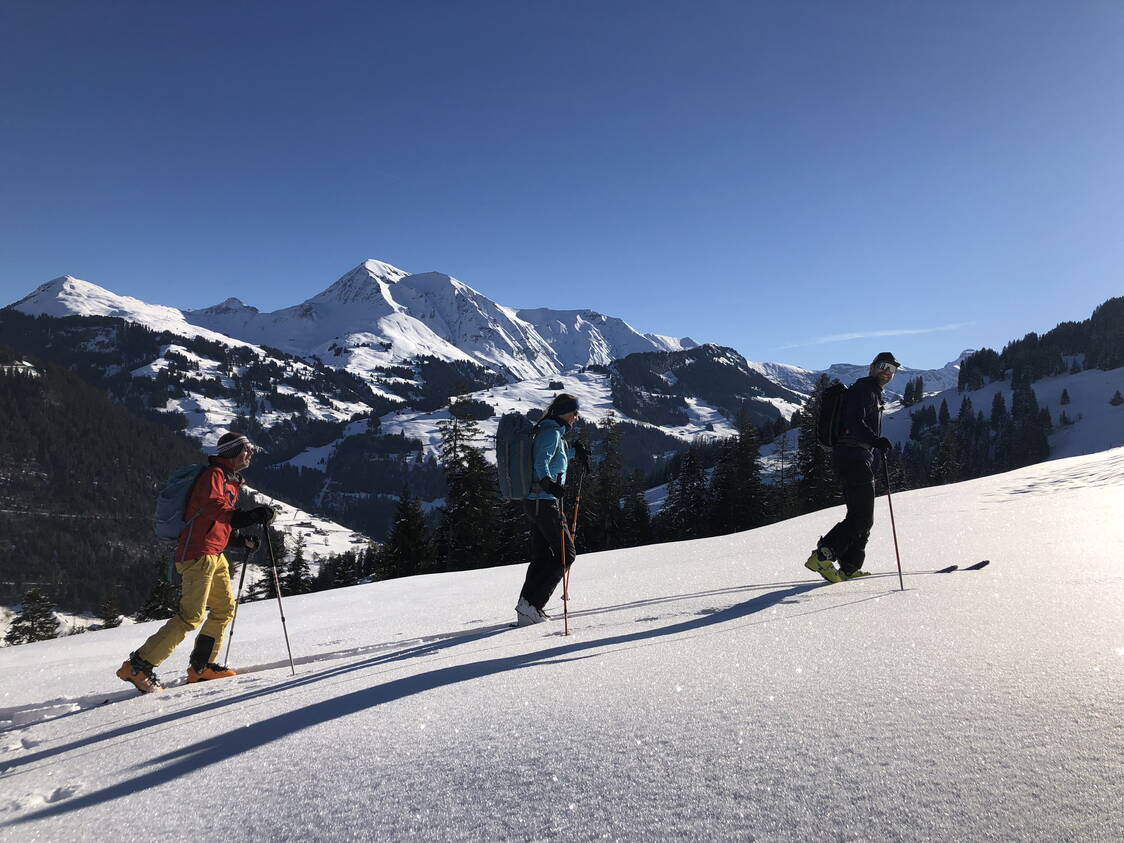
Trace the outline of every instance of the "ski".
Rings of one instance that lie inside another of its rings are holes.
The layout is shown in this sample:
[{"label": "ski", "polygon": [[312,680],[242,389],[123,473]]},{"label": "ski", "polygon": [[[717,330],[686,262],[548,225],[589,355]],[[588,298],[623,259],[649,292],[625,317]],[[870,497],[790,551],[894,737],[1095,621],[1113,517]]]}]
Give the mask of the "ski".
[{"label": "ski", "polygon": [[990,564],[990,560],[986,559],[961,569],[960,566],[955,564],[936,571],[933,573],[950,573],[958,570],[971,571],[981,570],[982,569]]}]

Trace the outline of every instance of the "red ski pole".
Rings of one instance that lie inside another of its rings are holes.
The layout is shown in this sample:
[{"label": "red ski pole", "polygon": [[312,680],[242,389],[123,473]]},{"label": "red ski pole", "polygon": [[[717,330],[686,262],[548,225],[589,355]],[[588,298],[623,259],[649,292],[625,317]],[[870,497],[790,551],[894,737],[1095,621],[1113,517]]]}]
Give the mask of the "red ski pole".
[{"label": "red ski pole", "polygon": [[566,562],[567,557],[566,550],[566,544],[567,526],[564,511],[563,501],[559,498],[560,528],[560,558],[562,566],[563,602],[564,624],[564,635],[570,635],[568,620],[568,582],[569,574]]}]

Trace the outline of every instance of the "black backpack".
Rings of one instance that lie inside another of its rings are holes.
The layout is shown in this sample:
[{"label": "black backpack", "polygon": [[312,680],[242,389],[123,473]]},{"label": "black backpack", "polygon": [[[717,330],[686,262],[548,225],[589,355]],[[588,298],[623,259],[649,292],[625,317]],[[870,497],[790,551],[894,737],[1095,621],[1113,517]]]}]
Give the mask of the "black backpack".
[{"label": "black backpack", "polygon": [[824,389],[820,397],[819,413],[816,426],[816,438],[819,445],[826,449],[831,449],[838,441],[842,425],[842,411],[847,387],[837,380]]}]

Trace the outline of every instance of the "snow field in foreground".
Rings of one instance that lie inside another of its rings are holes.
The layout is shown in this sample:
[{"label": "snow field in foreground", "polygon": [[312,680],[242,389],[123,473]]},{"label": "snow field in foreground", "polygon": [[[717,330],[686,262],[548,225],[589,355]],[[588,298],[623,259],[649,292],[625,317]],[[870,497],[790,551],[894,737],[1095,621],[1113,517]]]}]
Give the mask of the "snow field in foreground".
[{"label": "snow field in foreground", "polygon": [[[188,642],[161,669],[172,685],[162,694],[138,698],[111,673],[155,625],[147,624],[0,650],[0,815],[4,839],[98,840],[131,835],[139,815],[149,833],[182,840],[220,832],[235,839],[661,839],[700,836],[746,839],[1121,839],[1124,835],[1124,680],[1123,558],[1124,448],[959,484],[904,493],[893,497],[907,590],[899,591],[885,500],[878,502],[865,580],[828,586],[813,578],[800,563],[843,510],[828,510],[737,535],[581,556],[572,572],[571,637],[561,636],[562,622],[511,630],[522,566],[396,580],[285,600],[297,674],[290,676],[275,602],[241,606],[230,655],[239,677],[204,685],[182,685]],[[985,570],[935,574],[934,569],[991,558]]]}]

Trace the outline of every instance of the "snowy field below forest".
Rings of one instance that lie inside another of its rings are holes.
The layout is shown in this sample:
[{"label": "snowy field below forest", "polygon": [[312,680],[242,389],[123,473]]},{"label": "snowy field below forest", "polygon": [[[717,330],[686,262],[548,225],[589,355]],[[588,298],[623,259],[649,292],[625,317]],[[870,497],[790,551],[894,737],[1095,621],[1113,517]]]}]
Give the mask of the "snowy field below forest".
[{"label": "snowy field below forest", "polygon": [[[573,571],[569,638],[558,620],[538,627],[508,628],[523,569],[519,566],[388,581],[289,599],[284,604],[297,672],[291,676],[275,602],[242,605],[229,658],[241,675],[205,685],[183,685],[188,642],[162,667],[168,690],[142,698],[112,674],[155,624],[138,625],[0,650],[0,839],[11,840],[201,839],[288,840],[766,839],[771,840],[1124,840],[1124,447],[964,483],[903,493],[894,497],[906,588],[899,590],[886,501],[879,501],[865,580],[826,586],[800,565],[816,540],[842,513],[836,508],[732,536],[580,556]],[[933,572],[987,558],[982,571]]]}]

